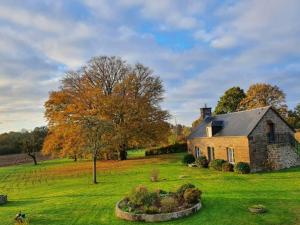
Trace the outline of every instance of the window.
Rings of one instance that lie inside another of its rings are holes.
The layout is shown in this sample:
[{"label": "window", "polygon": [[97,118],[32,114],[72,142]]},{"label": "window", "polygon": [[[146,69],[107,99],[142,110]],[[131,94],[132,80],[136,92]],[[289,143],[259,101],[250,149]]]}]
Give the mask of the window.
[{"label": "window", "polygon": [[268,139],[269,143],[274,143],[275,141],[275,127],[273,122],[272,121],[268,121],[267,124],[267,131]]},{"label": "window", "polygon": [[207,137],[212,137],[212,127],[206,127],[206,131]]},{"label": "window", "polygon": [[195,157],[196,158],[197,158],[201,156],[201,152],[199,147],[195,146],[195,155],[194,153]]},{"label": "window", "polygon": [[214,160],[215,156],[214,155],[214,147],[207,147],[207,149],[208,161],[210,161]]},{"label": "window", "polygon": [[227,149],[227,158],[228,162],[234,164],[234,160],[235,162],[234,157],[234,149],[230,147],[228,148]]}]

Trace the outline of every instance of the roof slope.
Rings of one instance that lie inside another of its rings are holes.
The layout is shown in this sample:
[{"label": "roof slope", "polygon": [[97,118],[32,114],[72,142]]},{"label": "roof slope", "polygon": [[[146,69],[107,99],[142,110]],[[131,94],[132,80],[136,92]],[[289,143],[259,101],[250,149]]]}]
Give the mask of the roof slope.
[{"label": "roof slope", "polygon": [[201,137],[207,137],[206,132],[206,127],[210,125],[214,121],[223,121],[223,129],[213,136],[248,136],[268,110],[272,107],[269,106],[267,107],[259,108],[251,110],[242,111],[231,113],[226,114],[222,114],[206,118],[203,122],[201,122],[195,130],[189,135],[188,139],[191,139]]}]

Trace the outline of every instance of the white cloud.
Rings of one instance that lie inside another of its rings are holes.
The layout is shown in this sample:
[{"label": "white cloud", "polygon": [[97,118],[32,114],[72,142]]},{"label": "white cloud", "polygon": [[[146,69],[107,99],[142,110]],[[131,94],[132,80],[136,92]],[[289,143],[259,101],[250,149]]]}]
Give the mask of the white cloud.
[{"label": "white cloud", "polygon": [[234,38],[230,36],[222,36],[224,37],[213,39],[211,42],[211,46],[215,48],[221,48],[219,49],[225,48],[223,49],[227,48],[230,48],[234,46],[235,46],[236,42],[235,38]]},{"label": "white cloud", "polygon": [[[66,1],[43,2],[26,5],[27,1],[22,1],[17,5],[10,2],[0,5],[0,58],[0,132],[6,130],[28,128],[44,123],[43,112],[43,102],[47,99],[48,91],[58,88],[59,80],[65,70],[77,68],[94,55],[118,55],[132,63],[140,62],[152,68],[156,74],[161,76],[167,90],[163,106],[171,111],[180,123],[190,124],[199,114],[199,107],[206,103],[211,106],[215,105],[219,97],[227,88],[236,85],[246,88],[251,83],[263,81],[278,85],[288,92],[288,101],[293,107],[300,95],[298,87],[300,72],[298,62],[300,50],[300,18],[298,1],[264,1],[244,1],[234,2],[230,5],[221,5],[208,12],[210,1],[177,1],[165,0],[159,1],[125,0],[110,1],[106,0],[88,0],[82,2],[88,12],[83,19],[70,17],[71,12],[65,10]],[[149,23],[157,25],[155,32],[185,32],[194,36],[197,41],[191,48],[177,51],[156,42],[156,33],[141,30],[140,26]],[[40,5],[43,3],[48,11],[42,11]]]}]

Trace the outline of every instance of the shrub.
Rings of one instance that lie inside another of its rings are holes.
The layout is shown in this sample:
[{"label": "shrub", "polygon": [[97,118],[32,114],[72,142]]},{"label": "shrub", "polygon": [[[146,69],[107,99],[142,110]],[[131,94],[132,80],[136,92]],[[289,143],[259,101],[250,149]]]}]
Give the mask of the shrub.
[{"label": "shrub", "polygon": [[196,187],[192,184],[188,183],[186,184],[185,184],[181,186],[178,188],[176,193],[180,196],[184,196],[183,195],[186,190],[191,188],[195,188]]},{"label": "shrub", "polygon": [[201,196],[201,191],[196,188],[190,188],[186,189],[183,196],[185,201],[190,204],[194,204],[198,203]]},{"label": "shrub", "polygon": [[165,191],[160,189],[157,189],[155,192],[160,196],[164,196],[168,194],[169,193]]},{"label": "shrub", "polygon": [[145,152],[145,156],[157,155],[164,154],[175,153],[186,152],[187,150],[187,144],[185,143],[177,143],[173,145],[170,145],[163,147],[147,149]]},{"label": "shrub", "polygon": [[212,160],[209,164],[209,167],[219,171],[222,171],[222,165],[225,161],[226,160],[218,159],[214,159],[216,160]]},{"label": "shrub", "polygon": [[144,212],[147,214],[155,214],[159,213],[159,208],[155,206],[148,206],[150,207],[145,207]]},{"label": "shrub", "polygon": [[250,165],[248,163],[242,162],[238,162],[234,167],[234,171],[240,174],[246,174],[250,173]]},{"label": "shrub", "polygon": [[207,168],[208,166],[208,161],[205,156],[201,156],[197,158],[195,162],[198,167],[203,168]]},{"label": "shrub", "polygon": [[170,197],[166,197],[161,200],[161,211],[165,213],[173,212],[178,206],[178,201],[175,197],[171,196]]},{"label": "shrub", "polygon": [[234,170],[234,166],[230,163],[228,162],[224,162],[222,165],[222,171],[227,172],[232,172]]},{"label": "shrub", "polygon": [[158,206],[160,203],[160,196],[155,192],[151,192],[147,194],[143,200],[143,205],[146,206]]},{"label": "shrub", "polygon": [[135,205],[138,206],[145,206],[158,205],[159,203],[159,197],[158,193],[154,192],[148,192],[148,190],[146,187],[142,186],[138,186],[138,187],[134,189],[129,197],[130,202]]},{"label": "shrub", "polygon": [[158,169],[154,169],[151,171],[150,178],[152,182],[157,182],[159,178],[159,170]]},{"label": "shrub", "polygon": [[188,154],[184,155],[184,156],[182,160],[182,163],[185,164],[190,164],[195,162],[195,157],[191,154]]}]

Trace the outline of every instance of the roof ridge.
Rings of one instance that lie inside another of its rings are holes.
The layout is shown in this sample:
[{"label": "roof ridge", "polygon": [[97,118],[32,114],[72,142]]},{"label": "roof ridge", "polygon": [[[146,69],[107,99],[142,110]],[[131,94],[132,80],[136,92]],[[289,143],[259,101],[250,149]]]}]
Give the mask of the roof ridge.
[{"label": "roof ridge", "polygon": [[251,111],[258,110],[258,109],[271,108],[272,107],[270,104],[269,106],[259,107],[258,108],[250,109],[239,111],[227,113],[219,114],[211,116],[213,117],[223,115],[225,115],[239,113]]}]

